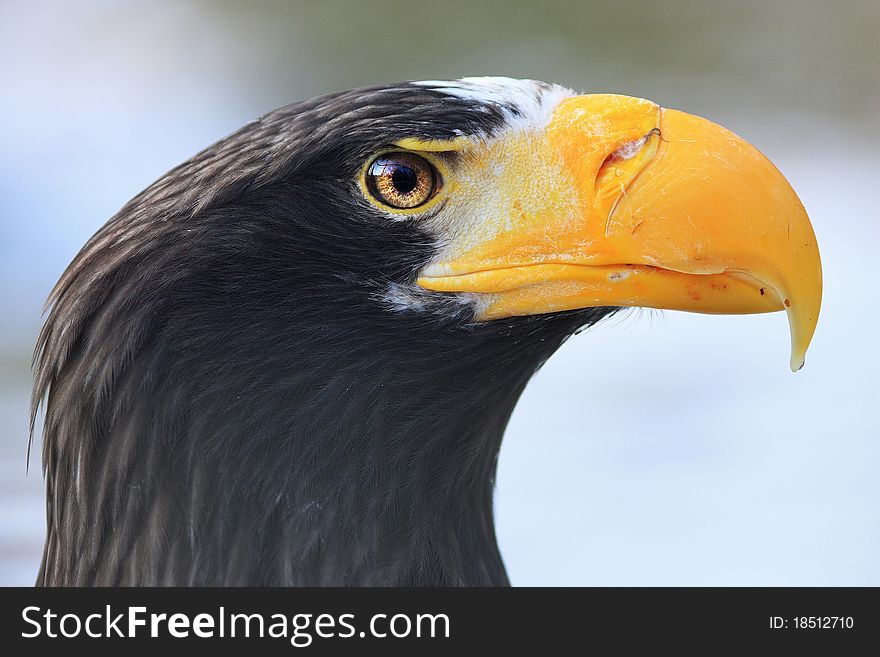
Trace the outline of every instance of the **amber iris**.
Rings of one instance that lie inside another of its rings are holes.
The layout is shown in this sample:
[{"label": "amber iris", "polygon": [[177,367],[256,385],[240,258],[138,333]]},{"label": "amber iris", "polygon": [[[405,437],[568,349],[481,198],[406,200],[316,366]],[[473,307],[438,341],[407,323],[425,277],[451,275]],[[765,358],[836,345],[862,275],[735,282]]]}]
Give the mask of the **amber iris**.
[{"label": "amber iris", "polygon": [[436,192],[439,187],[439,177],[434,167],[426,159],[411,153],[400,152],[384,154],[378,157],[371,163],[366,172],[366,183],[371,194],[380,202],[393,208],[404,209],[416,208],[429,200]]}]

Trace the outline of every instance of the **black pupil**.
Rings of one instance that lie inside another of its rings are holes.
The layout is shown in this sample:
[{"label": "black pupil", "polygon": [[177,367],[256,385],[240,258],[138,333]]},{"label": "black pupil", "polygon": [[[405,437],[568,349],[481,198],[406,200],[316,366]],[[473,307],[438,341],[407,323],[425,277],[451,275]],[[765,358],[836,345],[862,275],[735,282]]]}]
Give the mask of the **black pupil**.
[{"label": "black pupil", "polygon": [[418,176],[415,171],[407,166],[401,164],[393,165],[392,179],[392,183],[395,189],[402,194],[409,194],[418,186]]}]

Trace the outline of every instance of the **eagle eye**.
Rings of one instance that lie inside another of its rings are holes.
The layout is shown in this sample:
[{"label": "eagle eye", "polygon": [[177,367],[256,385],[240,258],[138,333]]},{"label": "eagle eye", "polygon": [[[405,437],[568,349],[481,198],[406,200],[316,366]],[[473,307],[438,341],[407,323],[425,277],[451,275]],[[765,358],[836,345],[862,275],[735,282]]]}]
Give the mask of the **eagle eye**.
[{"label": "eagle eye", "polygon": [[440,177],[434,166],[423,157],[408,152],[394,152],[377,156],[367,168],[365,177],[367,187],[371,195],[382,204],[398,209],[410,209],[418,207],[428,201],[439,189]]}]

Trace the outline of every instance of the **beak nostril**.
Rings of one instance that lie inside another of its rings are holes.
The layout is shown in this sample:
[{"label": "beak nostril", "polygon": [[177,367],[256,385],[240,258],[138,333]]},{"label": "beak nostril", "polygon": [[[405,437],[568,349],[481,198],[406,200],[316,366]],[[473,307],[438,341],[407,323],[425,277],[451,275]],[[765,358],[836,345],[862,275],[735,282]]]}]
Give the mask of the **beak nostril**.
[{"label": "beak nostril", "polygon": [[638,139],[627,142],[614,151],[608,156],[603,164],[607,164],[615,161],[630,160],[638,154],[644,145],[647,138],[646,136]]},{"label": "beak nostril", "polygon": [[[655,128],[642,137],[628,141],[620,145],[605,158],[597,173],[597,182],[601,183],[609,178],[619,177],[624,175],[630,161],[635,160],[644,153],[651,137],[660,135],[659,130]],[[651,139],[652,151],[656,150],[656,142]]]},{"label": "beak nostril", "polygon": [[657,150],[658,139],[653,139],[654,135],[659,137],[659,130],[653,129],[639,138],[630,140],[618,145],[603,161],[597,172],[595,180],[595,188],[599,196],[606,197],[609,205],[613,207],[616,202],[639,172],[651,159]]},{"label": "beak nostril", "polygon": [[603,162],[601,169],[605,169],[608,165],[633,159],[641,152],[649,138],[656,135],[659,139],[661,135],[659,128],[654,128],[642,137],[629,141],[621,145],[614,151],[607,156]]}]

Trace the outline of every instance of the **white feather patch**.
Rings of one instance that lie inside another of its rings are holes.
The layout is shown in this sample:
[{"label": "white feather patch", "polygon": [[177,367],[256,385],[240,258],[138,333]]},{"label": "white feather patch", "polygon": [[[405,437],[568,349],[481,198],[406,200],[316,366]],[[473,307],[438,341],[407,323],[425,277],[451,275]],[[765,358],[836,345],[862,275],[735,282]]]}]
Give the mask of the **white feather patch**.
[{"label": "white feather patch", "polygon": [[490,295],[471,293],[455,293],[439,294],[432,292],[413,284],[390,283],[385,290],[379,297],[386,307],[395,312],[430,312],[445,315],[453,314],[466,310],[472,313],[475,318],[491,303]]},{"label": "white feather patch", "polygon": [[[469,77],[456,80],[427,80],[414,83],[449,95],[501,108],[510,127],[525,129],[540,129],[546,127],[556,107],[565,99],[574,95],[572,90],[559,85],[527,80],[502,77]],[[508,107],[514,107],[516,111],[509,111]]]}]

